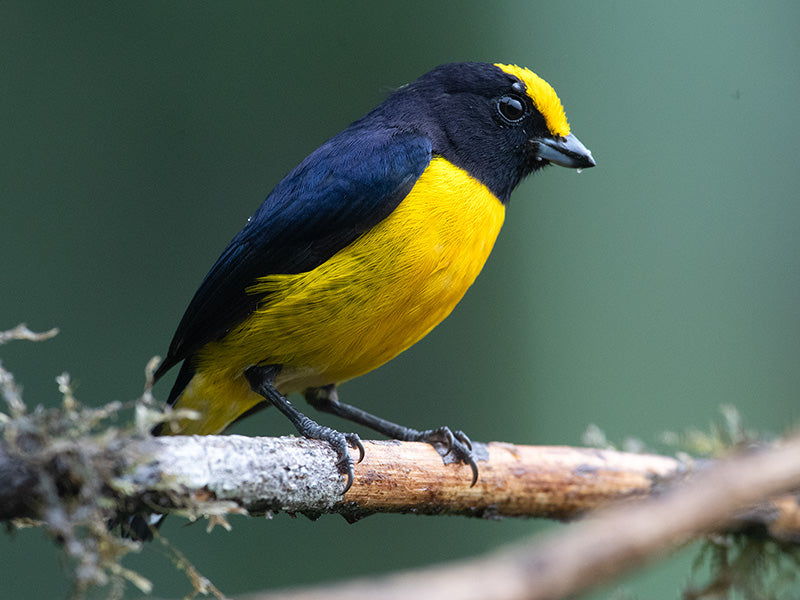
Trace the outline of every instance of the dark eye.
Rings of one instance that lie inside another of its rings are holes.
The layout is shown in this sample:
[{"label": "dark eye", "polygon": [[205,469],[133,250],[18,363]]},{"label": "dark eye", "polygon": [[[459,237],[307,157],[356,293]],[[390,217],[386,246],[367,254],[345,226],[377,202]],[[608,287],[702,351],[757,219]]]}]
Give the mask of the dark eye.
[{"label": "dark eye", "polygon": [[526,105],[521,97],[514,95],[507,95],[500,97],[497,101],[497,108],[500,115],[503,119],[509,123],[516,123],[522,120],[526,114]]}]

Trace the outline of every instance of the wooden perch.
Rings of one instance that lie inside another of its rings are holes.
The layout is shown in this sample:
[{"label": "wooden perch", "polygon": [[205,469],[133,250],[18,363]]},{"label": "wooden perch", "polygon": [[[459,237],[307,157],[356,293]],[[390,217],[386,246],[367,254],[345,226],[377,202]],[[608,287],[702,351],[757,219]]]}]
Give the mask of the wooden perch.
[{"label": "wooden perch", "polygon": [[[283,511],[316,517],[326,513],[337,513],[352,521],[378,512],[463,515],[484,518],[521,517],[570,519],[618,501],[644,498],[656,494],[704,469],[670,457],[586,448],[511,445],[504,443],[476,444],[480,471],[478,483],[471,488],[469,467],[459,464],[445,464],[433,446],[419,442],[365,441],[365,459],[356,465],[354,486],[342,497],[345,479],[335,468],[335,455],[326,443],[295,437],[266,438],[237,436],[176,436],[131,438],[123,435],[85,437],[66,443],[61,439],[50,449],[45,441],[20,436],[15,449],[0,443],[0,521],[21,517],[43,518],[38,512],[46,488],[75,492],[86,479],[87,468],[95,469],[106,493],[124,513],[148,510],[185,513],[193,517],[242,512],[258,515]],[[788,502],[769,504],[742,514],[735,527],[781,527],[781,539],[800,537],[796,503],[791,496]],[[40,484],[49,477],[48,487]]]},{"label": "wooden perch", "polygon": [[479,462],[480,475],[476,486],[470,487],[470,468],[460,464],[445,465],[433,446],[417,442],[365,441],[365,459],[356,466],[354,486],[342,497],[345,479],[335,468],[335,455],[326,443],[294,437],[256,438],[233,436],[169,437],[149,439],[123,448],[130,464],[141,464],[127,479],[156,505],[164,504],[153,495],[168,481],[172,500],[177,489],[195,497],[232,501],[252,514],[278,510],[311,514],[336,511],[351,520],[377,512],[451,514],[484,517],[523,517],[570,518],[615,500],[647,496],[666,481],[684,475],[688,469],[680,462],[669,457],[580,448],[522,446],[500,443],[476,444],[476,452],[488,458]]},{"label": "wooden perch", "polygon": [[[419,442],[365,441],[366,456],[356,467],[354,486],[342,497],[345,479],[335,468],[335,455],[326,443],[296,437],[258,438],[230,435],[226,436],[162,437],[115,441],[105,446],[92,447],[91,438],[78,441],[81,456],[90,456],[115,476],[109,484],[128,509],[147,507],[159,510],[188,509],[200,514],[218,500],[256,514],[281,511],[316,516],[325,512],[339,513],[351,520],[379,512],[467,515],[486,518],[519,517],[571,518],[615,500],[648,496],[667,481],[686,475],[688,468],[674,458],[583,448],[520,446],[502,443],[476,444],[476,453],[488,458],[479,462],[480,476],[476,486],[470,487],[470,468],[459,464],[445,464],[432,446]],[[22,456],[0,450],[0,519],[34,515],[20,509],[36,506],[36,464],[26,464]],[[59,468],[68,469],[69,461],[61,458]]]}]

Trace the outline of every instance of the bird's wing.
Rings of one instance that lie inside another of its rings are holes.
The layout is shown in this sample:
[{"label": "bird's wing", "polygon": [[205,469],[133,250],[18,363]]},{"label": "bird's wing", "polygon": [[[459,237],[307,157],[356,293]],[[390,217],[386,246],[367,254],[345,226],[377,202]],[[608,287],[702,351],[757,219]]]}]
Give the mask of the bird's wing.
[{"label": "bird's wing", "polygon": [[408,193],[431,160],[431,143],[426,137],[387,129],[373,130],[351,126],[318,148],[280,182],[223,252],[203,281],[188,307],[171,342],[168,354],[156,373],[156,378],[212,340],[218,339],[246,318],[255,308],[260,299],[245,291],[256,279],[267,275],[300,273],[315,268],[388,216]]}]

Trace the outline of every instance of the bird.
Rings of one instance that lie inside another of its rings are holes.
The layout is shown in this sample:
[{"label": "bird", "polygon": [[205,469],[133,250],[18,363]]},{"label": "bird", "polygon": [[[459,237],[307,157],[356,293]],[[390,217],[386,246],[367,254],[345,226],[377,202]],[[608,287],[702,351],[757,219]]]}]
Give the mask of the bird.
[{"label": "bird", "polygon": [[448,427],[423,431],[395,424],[340,401],[337,386],[381,366],[423,338],[452,311],[483,268],[501,228],[512,191],[527,176],[550,165],[581,169],[596,166],[591,153],[571,132],[563,107],[553,87],[531,70],[513,64],[458,62],[439,65],[414,81],[391,91],[381,104],[318,147],[280,181],[214,263],[186,309],[153,381],[181,364],[167,401],[173,408],[196,410],[195,418],[182,418],[157,426],[155,434],[216,434],[262,406],[274,406],[289,419],[301,436],[327,441],[336,453],[338,470],[345,476],[344,494],[354,482],[353,447],[362,459],[365,451],[358,435],[320,425],[300,411],[287,397],[298,392],[317,410],[337,415],[396,439],[429,442],[472,469],[472,486],[479,472],[468,435]]}]

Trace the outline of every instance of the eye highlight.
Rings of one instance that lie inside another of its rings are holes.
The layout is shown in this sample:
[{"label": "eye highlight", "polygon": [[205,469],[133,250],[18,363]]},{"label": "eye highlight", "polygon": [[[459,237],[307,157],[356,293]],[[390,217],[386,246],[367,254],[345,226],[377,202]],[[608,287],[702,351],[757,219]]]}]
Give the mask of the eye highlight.
[{"label": "eye highlight", "polygon": [[511,125],[519,122],[527,115],[527,108],[523,99],[515,94],[510,94],[500,97],[496,102],[497,110],[502,119]]}]

